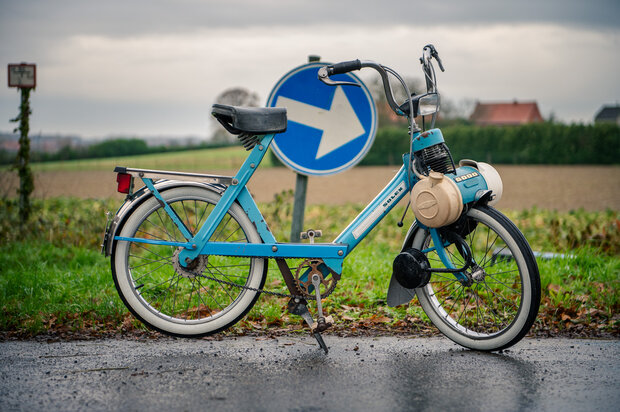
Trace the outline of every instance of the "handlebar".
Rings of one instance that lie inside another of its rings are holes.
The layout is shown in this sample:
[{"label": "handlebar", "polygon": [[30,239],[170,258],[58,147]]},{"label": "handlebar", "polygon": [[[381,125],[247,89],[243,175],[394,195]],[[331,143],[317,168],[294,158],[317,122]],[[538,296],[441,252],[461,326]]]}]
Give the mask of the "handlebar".
[{"label": "handlebar", "polygon": [[387,102],[396,113],[403,114],[398,105],[395,101],[392,92],[388,77],[388,71],[399,78],[398,74],[387,67],[372,61],[361,61],[358,59],[321,67],[318,72],[318,78],[324,83],[332,86],[341,85],[351,85],[360,86],[356,83],[336,81],[329,78],[330,75],[342,74],[368,67],[376,70],[381,76],[386,96]]},{"label": "handlebar", "polygon": [[[399,115],[405,115],[401,107],[395,102],[388,76],[388,73],[393,75],[398,79],[409,96],[411,95],[403,79],[393,70],[388,67],[372,61],[361,61],[358,59],[321,67],[318,72],[318,77],[323,83],[334,86],[339,85],[348,85],[359,86],[358,83],[335,81],[329,78],[332,75],[342,74],[368,67],[374,69],[380,74],[384,88],[387,101],[391,108]],[[444,71],[443,65],[436,49],[432,44],[427,44],[423,50],[423,56],[421,60],[426,78],[427,88],[430,91],[436,91],[436,87],[434,79],[434,71],[430,62],[433,57],[436,60],[441,70]],[[411,106],[408,113],[413,113]],[[409,102],[411,105],[411,98]]]}]

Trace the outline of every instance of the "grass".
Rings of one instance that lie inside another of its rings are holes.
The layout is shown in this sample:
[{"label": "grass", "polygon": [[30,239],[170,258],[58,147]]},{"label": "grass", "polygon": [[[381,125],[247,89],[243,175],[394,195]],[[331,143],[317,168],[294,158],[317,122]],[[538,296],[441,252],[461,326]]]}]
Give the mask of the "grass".
[{"label": "grass", "polygon": [[[104,210],[114,210],[119,205],[113,200],[85,200],[66,198],[35,200],[33,218],[23,230],[17,230],[15,201],[0,199],[0,329],[5,335],[32,336],[48,332],[94,334],[141,329],[140,325],[132,319],[118,297],[110,274],[109,261],[98,252],[105,221]],[[539,333],[609,334],[618,336],[620,328],[620,222],[617,211],[591,212],[580,211],[561,213],[535,209],[507,214],[518,224],[536,251],[562,253],[565,257],[538,261],[542,278],[543,300],[535,328]],[[340,332],[354,333],[370,329],[388,333],[416,331],[431,334],[433,329],[415,299],[412,304],[389,309],[385,302],[393,259],[399,251],[406,230],[395,225],[404,210],[397,207],[346,260],[342,278],[333,294],[323,302],[326,311],[336,317]],[[263,296],[248,316],[231,329],[231,333],[246,333],[254,330],[287,331],[301,329],[299,318],[285,313],[287,299]],[[305,226],[322,228],[326,241],[333,239],[350,219],[361,210],[362,205],[328,206],[308,206]],[[261,207],[276,237],[285,241],[290,231],[291,202],[289,193]],[[270,263],[266,288],[286,291],[274,261]],[[404,223],[406,229],[413,219],[410,213]]]},{"label": "grass", "polygon": [[[110,158],[32,163],[31,166],[34,172],[63,171],[72,171],[111,170],[118,165],[132,165],[130,167],[151,169],[201,171],[229,169],[238,169],[248,155],[243,147],[233,146],[221,148],[193,150],[132,156]],[[271,167],[271,156],[266,156],[260,167]]]}]

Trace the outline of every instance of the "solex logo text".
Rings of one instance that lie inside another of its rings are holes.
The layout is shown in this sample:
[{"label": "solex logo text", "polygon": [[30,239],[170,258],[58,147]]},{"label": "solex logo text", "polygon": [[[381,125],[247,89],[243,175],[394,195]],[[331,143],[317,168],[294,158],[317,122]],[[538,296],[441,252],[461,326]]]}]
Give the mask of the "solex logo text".
[{"label": "solex logo text", "polygon": [[397,188],[397,189],[390,197],[386,198],[386,199],[382,206],[385,208],[404,190],[403,186],[401,186]]}]

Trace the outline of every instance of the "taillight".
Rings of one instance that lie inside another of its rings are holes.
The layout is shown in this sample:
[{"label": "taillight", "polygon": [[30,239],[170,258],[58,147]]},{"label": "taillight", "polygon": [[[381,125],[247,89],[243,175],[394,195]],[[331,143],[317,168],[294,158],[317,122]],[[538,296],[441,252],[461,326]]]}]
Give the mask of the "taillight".
[{"label": "taillight", "polygon": [[132,176],[130,174],[124,173],[118,173],[117,176],[117,181],[118,185],[117,190],[118,192],[127,194],[130,192],[132,180]]}]

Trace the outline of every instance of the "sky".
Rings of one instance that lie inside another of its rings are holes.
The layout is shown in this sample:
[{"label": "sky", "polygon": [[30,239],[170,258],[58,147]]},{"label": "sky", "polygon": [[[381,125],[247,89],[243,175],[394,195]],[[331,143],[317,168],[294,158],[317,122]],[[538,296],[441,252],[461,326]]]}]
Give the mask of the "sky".
[{"label": "sky", "polygon": [[[437,74],[440,93],[451,101],[537,101],[544,117],[568,123],[590,123],[603,104],[620,104],[620,0],[437,0],[433,1],[297,0],[0,0],[0,77],[7,79],[7,63],[37,63],[37,87],[32,96],[31,134],[76,134],[92,139],[112,136],[165,137],[208,137],[211,132],[210,107],[218,94],[231,87],[243,87],[258,94],[263,105],[276,82],[288,71],[306,62],[309,54],[320,55],[323,61],[335,62],[359,58],[377,61],[408,77],[420,77],[419,57],[425,44],[433,43],[439,52],[447,72]],[[17,114],[20,93],[4,84],[0,89],[0,132],[9,132],[16,126],[8,121]],[[361,73],[362,80],[372,80],[371,74]]]}]

